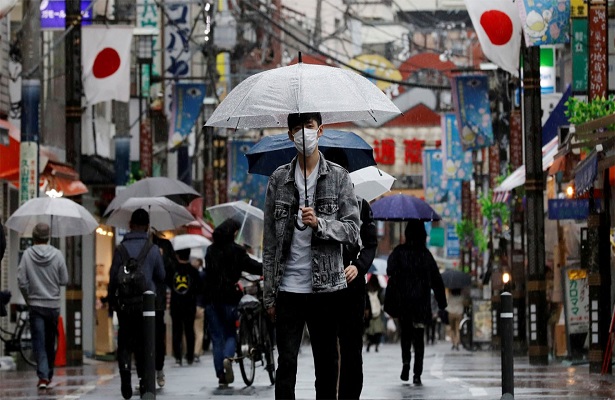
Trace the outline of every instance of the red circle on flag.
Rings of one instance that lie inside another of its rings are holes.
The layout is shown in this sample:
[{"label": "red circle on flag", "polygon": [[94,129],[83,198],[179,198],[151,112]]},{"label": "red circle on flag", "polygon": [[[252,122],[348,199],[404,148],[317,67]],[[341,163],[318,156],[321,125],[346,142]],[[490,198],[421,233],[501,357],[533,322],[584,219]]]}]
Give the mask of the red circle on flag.
[{"label": "red circle on flag", "polygon": [[121,63],[121,59],[118,53],[115,49],[107,47],[100,51],[95,58],[92,71],[95,78],[102,79],[108,77],[114,74],[119,68]]},{"label": "red circle on flag", "polygon": [[480,18],[480,23],[491,42],[495,45],[504,45],[511,39],[513,32],[513,25],[509,16],[504,12],[497,10],[490,10],[483,13]]}]

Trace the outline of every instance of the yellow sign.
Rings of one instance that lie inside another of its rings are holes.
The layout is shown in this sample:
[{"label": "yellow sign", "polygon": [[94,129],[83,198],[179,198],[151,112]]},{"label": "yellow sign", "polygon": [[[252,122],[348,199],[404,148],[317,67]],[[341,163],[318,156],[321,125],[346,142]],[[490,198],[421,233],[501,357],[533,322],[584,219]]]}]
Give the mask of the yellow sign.
[{"label": "yellow sign", "polygon": [[571,0],[571,17],[587,17],[588,15],[588,11],[587,0]]},{"label": "yellow sign", "polygon": [[581,269],[571,269],[567,271],[569,280],[573,281],[574,280],[584,279],[587,278],[587,270]]},{"label": "yellow sign", "polygon": [[[349,65],[359,70],[367,73],[378,78],[384,78],[389,80],[402,81],[402,76],[398,69],[388,60],[380,55],[372,54],[364,54],[352,59],[349,63]],[[389,82],[368,77],[369,80],[375,81],[375,83],[380,89],[384,91],[393,85],[393,84]]]}]

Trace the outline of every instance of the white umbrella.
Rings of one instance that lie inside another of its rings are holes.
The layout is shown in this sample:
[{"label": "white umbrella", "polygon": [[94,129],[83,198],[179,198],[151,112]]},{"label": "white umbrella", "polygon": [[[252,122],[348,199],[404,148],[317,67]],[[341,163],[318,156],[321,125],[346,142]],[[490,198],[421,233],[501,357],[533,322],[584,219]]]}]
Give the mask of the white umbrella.
[{"label": "white umbrella", "polygon": [[369,202],[383,194],[389,191],[396,178],[373,166],[370,166],[350,173],[351,179],[354,185],[355,194]]},{"label": "white umbrella", "polygon": [[255,248],[260,248],[262,244],[264,214],[262,210],[243,201],[235,201],[212,206],[207,209],[216,227],[227,219],[232,218],[241,224],[240,231],[237,238],[238,242],[246,243]]},{"label": "white umbrella", "polygon": [[170,239],[174,250],[190,249],[208,247],[212,242],[208,239],[201,235],[191,234],[181,234],[183,235],[178,235]]},{"label": "white umbrella", "polygon": [[202,196],[194,189],[180,180],[164,177],[151,177],[140,180],[134,183],[123,190],[115,197],[104,212],[103,217],[108,217],[113,211],[121,206],[127,199],[137,197],[141,198],[158,197],[165,197],[181,205],[187,205],[193,200]]},{"label": "white umbrella", "polygon": [[138,197],[132,198],[125,201],[116,209],[111,214],[107,220],[107,224],[119,228],[129,229],[129,224],[132,213],[138,209],[143,209],[148,212],[150,220],[150,226],[159,231],[174,229],[178,227],[194,221],[194,218],[186,208],[164,197]]},{"label": "white umbrella", "polygon": [[50,227],[52,237],[78,236],[92,233],[97,228],[99,224],[89,212],[84,207],[69,199],[65,198],[40,197],[31,199],[26,202],[16,210],[6,222],[6,226],[22,234],[31,234],[35,225],[41,222],[47,223]]},{"label": "white umbrella", "polygon": [[273,69],[256,74],[244,80],[229,93],[207,121],[205,125],[240,129],[247,128],[286,127],[287,115],[291,113],[302,113],[321,112],[324,124],[330,123],[363,120],[382,120],[402,113],[375,84],[357,73],[339,68],[299,62],[294,65]]}]

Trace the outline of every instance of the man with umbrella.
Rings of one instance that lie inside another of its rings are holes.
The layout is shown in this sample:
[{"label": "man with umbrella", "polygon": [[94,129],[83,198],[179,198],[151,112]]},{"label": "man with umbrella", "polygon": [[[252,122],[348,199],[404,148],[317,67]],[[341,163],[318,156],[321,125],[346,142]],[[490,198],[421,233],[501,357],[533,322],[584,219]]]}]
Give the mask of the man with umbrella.
[{"label": "man with umbrella", "polygon": [[318,150],[318,139],[322,134],[322,116],[318,113],[288,114],[289,139],[295,143],[298,154],[291,162],[280,167],[270,177],[265,201],[263,257],[264,281],[264,302],[270,316],[276,323],[276,329],[279,364],[276,374],[275,398],[294,399],[298,354],[305,324],[309,330],[314,359],[316,380],[316,398],[337,398],[337,327],[341,312],[341,290],[347,287],[340,244],[356,246],[359,235],[359,209],[348,172],[336,164],[327,161]]}]

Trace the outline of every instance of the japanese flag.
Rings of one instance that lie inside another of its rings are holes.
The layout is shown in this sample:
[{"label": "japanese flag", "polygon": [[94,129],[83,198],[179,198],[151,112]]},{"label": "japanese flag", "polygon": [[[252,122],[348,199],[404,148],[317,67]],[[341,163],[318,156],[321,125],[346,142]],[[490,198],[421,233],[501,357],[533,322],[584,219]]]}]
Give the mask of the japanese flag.
[{"label": "japanese flag", "polygon": [[487,58],[500,67],[513,75],[518,77],[519,62],[522,28],[518,9],[513,0],[464,0],[470,17],[480,42],[483,52]]},{"label": "japanese flag", "polygon": [[123,102],[128,102],[130,97],[130,54],[133,31],[131,26],[89,26],[82,28],[82,50],[83,84],[87,104],[91,105],[108,100],[117,100]]}]

